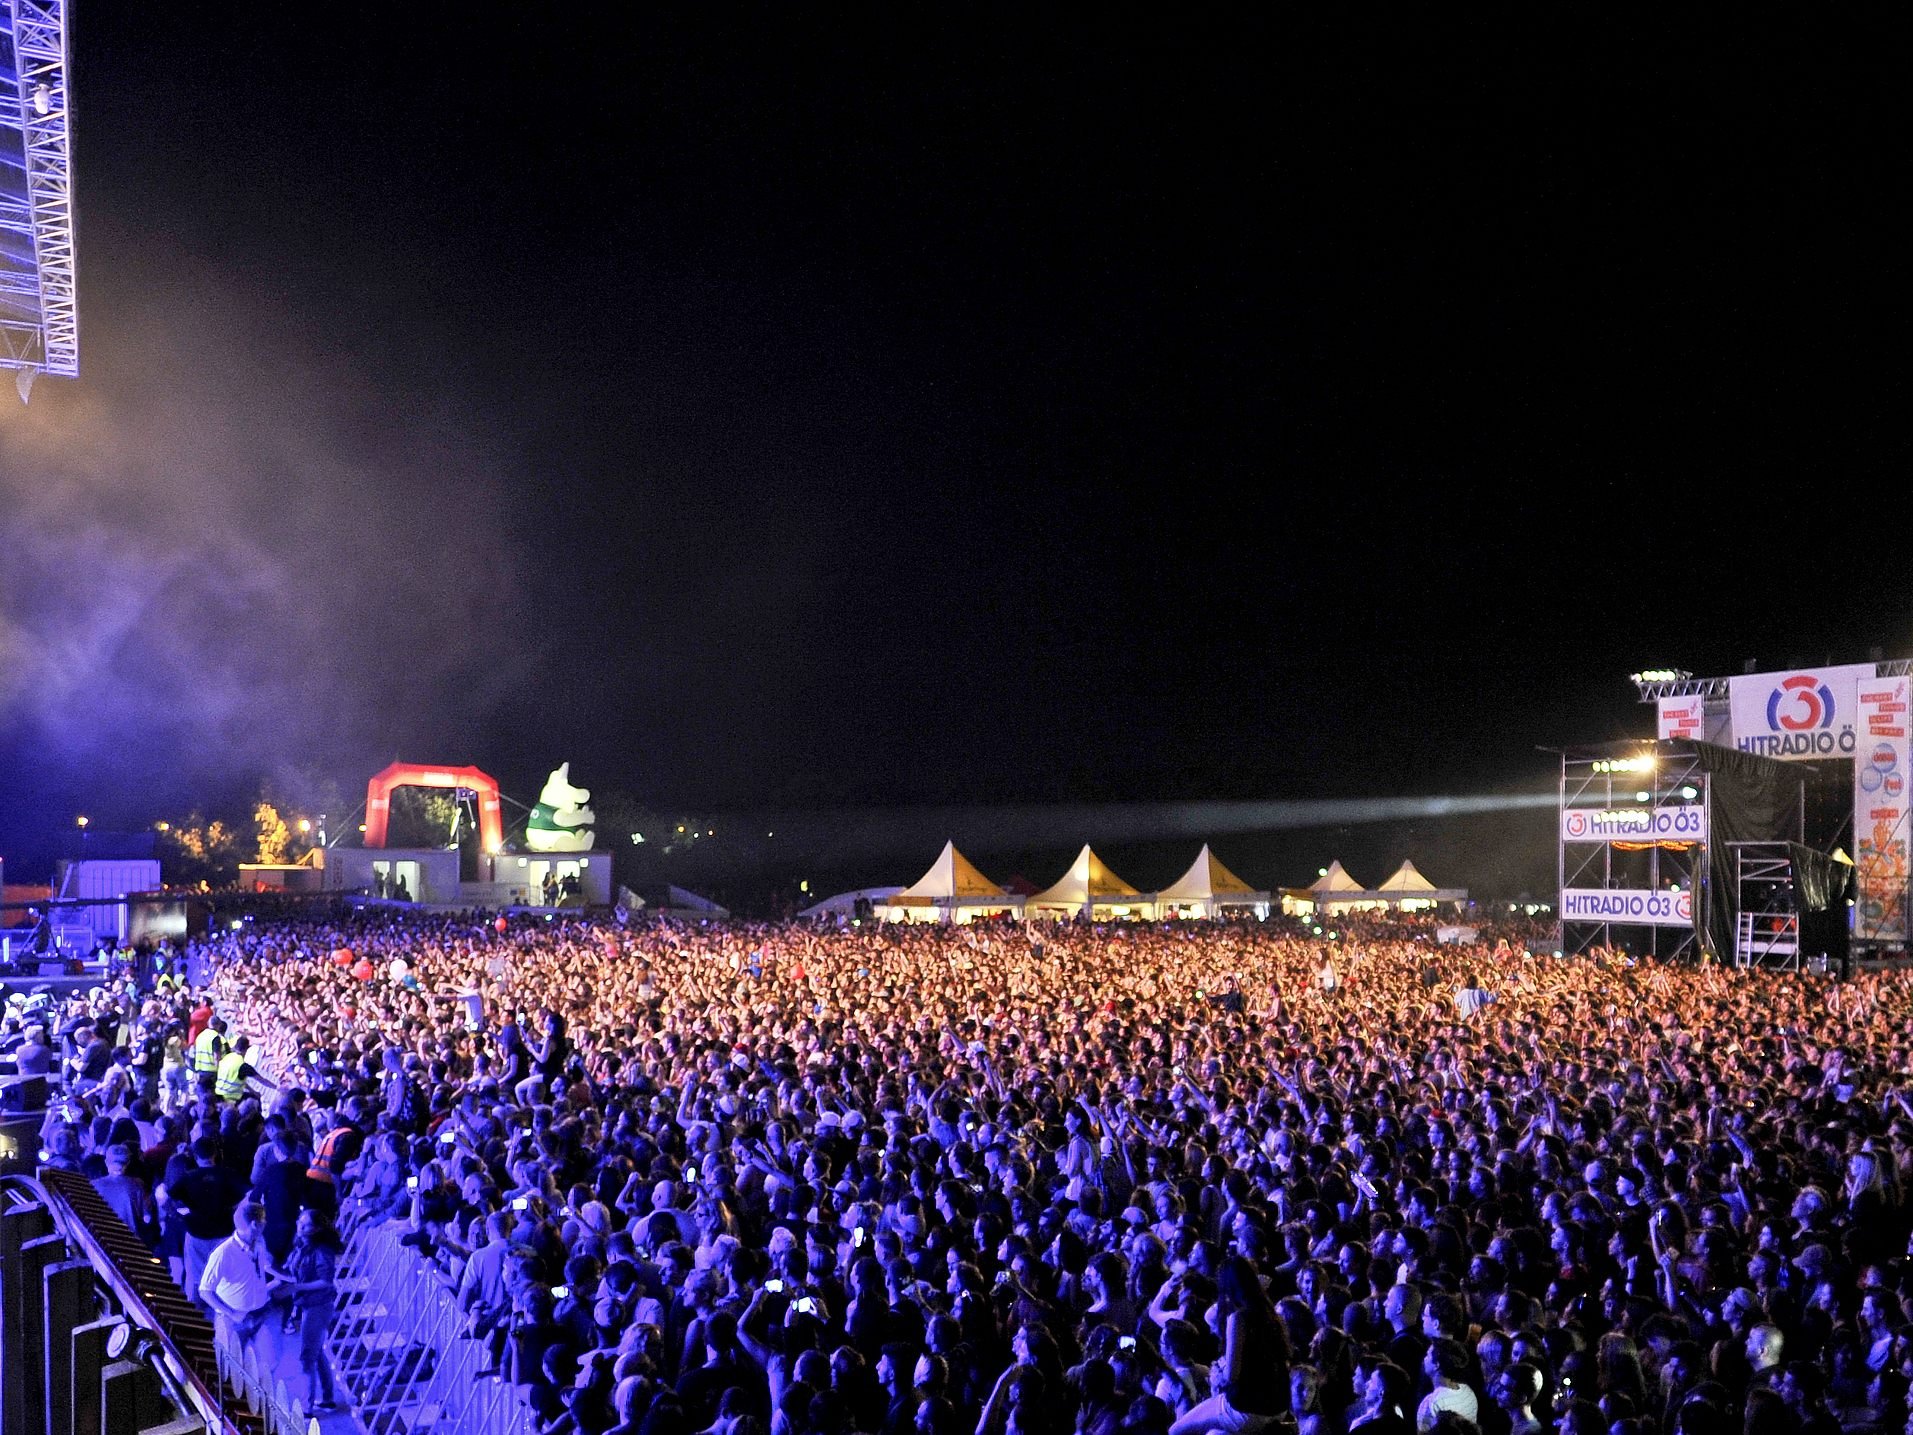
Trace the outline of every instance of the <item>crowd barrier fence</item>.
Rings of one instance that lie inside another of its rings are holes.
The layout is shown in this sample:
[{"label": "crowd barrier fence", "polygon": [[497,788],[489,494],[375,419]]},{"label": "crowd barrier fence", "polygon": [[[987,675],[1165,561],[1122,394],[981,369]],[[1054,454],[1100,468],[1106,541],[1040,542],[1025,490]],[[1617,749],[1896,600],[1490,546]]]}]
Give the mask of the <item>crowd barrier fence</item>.
[{"label": "crowd barrier fence", "polygon": [[362,1221],[351,1229],[340,1265],[340,1304],[329,1345],[335,1372],[351,1391],[367,1435],[435,1429],[468,1435],[532,1435],[531,1411],[514,1387],[497,1377],[478,1374],[485,1352],[481,1342],[463,1336],[465,1321],[447,1277],[412,1248],[401,1243],[402,1228],[388,1222]]},{"label": "crowd barrier fence", "polygon": [[236,1347],[221,1337],[216,1344],[221,1391],[226,1400],[236,1402],[263,1423],[265,1435],[323,1435],[319,1416],[306,1410],[302,1399],[290,1395],[284,1379],[265,1367],[252,1343]]}]

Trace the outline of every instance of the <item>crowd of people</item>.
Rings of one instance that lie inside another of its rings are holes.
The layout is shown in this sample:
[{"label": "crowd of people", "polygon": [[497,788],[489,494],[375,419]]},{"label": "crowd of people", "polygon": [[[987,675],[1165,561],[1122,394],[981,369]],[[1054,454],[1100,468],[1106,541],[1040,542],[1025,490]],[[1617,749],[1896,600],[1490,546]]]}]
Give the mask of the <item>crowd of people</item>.
[{"label": "crowd of people", "polygon": [[[1490,928],[1470,945],[1442,946],[1415,920],[1370,921],[1327,938],[1290,922],[835,929],[379,914],[255,924],[214,936],[157,992],[103,993],[35,1038],[12,1012],[0,1048],[59,1053],[73,1078],[47,1129],[51,1159],[85,1169],[239,1336],[295,1323],[321,1394],[339,1226],[390,1222],[452,1288],[489,1373],[518,1387],[548,1435],[851,1435],[1258,1431],[1363,1435],[1710,1435],[1912,1431],[1913,1278],[1905,1184],[1913,1165],[1913,982],[1904,968],[1848,980],[1539,952]],[[254,1066],[277,1084],[261,1096],[244,1079]]]}]

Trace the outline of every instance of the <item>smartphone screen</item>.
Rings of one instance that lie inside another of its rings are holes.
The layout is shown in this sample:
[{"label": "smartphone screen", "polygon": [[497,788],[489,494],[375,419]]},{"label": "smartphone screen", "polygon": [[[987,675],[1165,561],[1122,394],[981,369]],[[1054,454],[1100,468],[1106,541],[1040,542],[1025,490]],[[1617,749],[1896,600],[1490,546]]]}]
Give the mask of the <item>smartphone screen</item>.
[{"label": "smartphone screen", "polygon": [[765,1281],[765,1289],[771,1293],[782,1293],[784,1289],[784,1282],[780,1279],[773,1278]]},{"label": "smartphone screen", "polygon": [[551,1293],[554,1299],[561,1300],[566,1300],[569,1296],[569,1290],[568,1286],[560,1285],[551,1288]]},{"label": "smartphone screen", "polygon": [[520,1197],[514,1199],[511,1204],[513,1209],[519,1211],[523,1211],[528,1209],[528,1198]]}]

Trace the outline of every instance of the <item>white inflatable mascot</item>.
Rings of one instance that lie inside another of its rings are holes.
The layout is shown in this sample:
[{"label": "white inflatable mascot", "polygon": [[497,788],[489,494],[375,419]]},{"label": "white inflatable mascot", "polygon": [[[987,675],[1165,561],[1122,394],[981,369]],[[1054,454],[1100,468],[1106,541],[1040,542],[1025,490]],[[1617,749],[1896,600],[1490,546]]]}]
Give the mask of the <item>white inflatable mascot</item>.
[{"label": "white inflatable mascot", "polygon": [[593,845],[594,833],[590,827],[595,815],[586,805],[590,797],[589,791],[572,785],[569,780],[567,762],[550,774],[541,794],[527,821],[525,840],[528,849],[535,852],[558,852],[589,851]]}]

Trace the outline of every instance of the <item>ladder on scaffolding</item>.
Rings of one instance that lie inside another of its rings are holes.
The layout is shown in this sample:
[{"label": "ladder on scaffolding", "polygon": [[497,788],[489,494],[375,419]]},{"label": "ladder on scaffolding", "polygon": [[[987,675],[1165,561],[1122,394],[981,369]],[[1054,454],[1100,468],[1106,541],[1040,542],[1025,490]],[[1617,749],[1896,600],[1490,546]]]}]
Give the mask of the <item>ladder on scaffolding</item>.
[{"label": "ladder on scaffolding", "polygon": [[1801,965],[1799,918],[1794,905],[1794,875],[1788,844],[1781,842],[1740,842],[1731,844],[1734,856],[1737,916],[1734,957],[1737,968],[1762,967],[1795,970]]},{"label": "ladder on scaffolding", "polygon": [[1743,968],[1759,966],[1792,970],[1800,966],[1798,918],[1790,913],[1743,911],[1739,914],[1736,944],[1736,965]]}]

